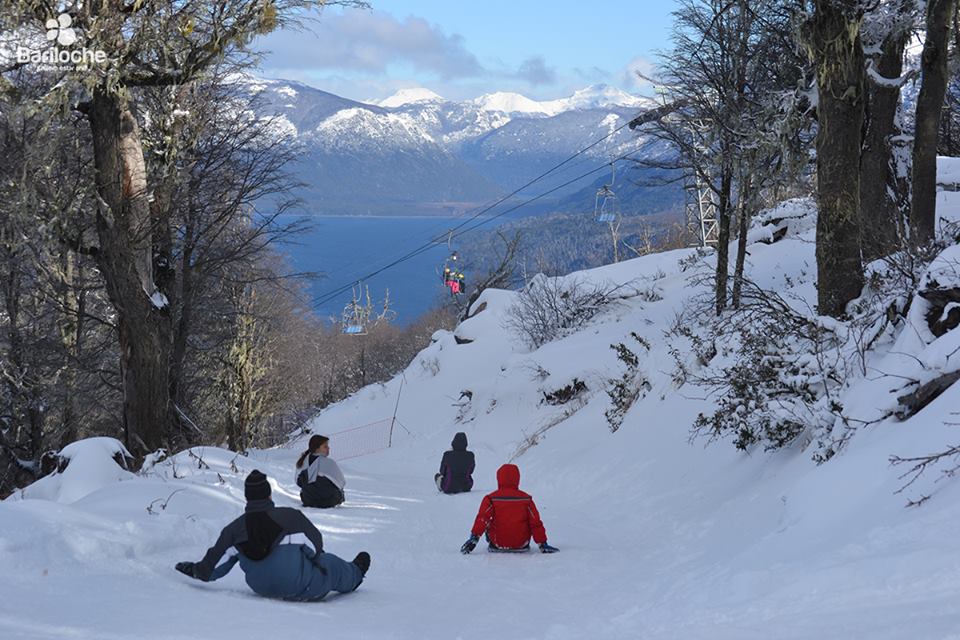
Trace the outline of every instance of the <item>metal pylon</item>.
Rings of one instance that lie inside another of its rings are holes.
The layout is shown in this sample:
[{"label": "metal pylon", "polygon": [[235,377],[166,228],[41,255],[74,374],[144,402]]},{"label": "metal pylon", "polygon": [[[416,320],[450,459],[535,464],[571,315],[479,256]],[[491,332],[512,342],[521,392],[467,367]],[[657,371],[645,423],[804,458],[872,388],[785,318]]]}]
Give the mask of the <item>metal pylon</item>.
[{"label": "metal pylon", "polygon": [[719,229],[718,210],[713,191],[702,179],[698,174],[696,182],[699,223],[699,232],[700,246],[716,245],[719,240]]},{"label": "metal pylon", "polygon": [[687,231],[691,240],[691,246],[703,247],[716,245],[719,237],[719,231],[718,210],[713,191],[707,183],[698,174],[694,176],[687,176],[684,186],[686,195],[685,220]]}]

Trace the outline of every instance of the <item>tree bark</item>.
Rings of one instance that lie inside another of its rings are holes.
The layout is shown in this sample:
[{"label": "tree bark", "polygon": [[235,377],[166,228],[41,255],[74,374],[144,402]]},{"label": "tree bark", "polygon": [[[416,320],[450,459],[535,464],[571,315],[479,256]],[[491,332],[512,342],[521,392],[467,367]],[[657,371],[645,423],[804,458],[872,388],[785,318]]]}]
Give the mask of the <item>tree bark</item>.
[{"label": "tree bark", "polygon": [[741,177],[739,200],[739,222],[737,252],[731,304],[734,309],[740,308],[747,242],[747,238],[752,208],[752,179],[749,174]]},{"label": "tree bark", "polygon": [[60,448],[76,440],[79,433],[76,406],[76,398],[78,363],[82,347],[85,307],[85,293],[82,287],[82,276],[80,262],[75,253],[70,248],[62,248],[61,260],[62,294],[61,304],[67,315],[60,324],[60,335],[64,358],[63,387],[63,404],[61,416],[61,425]]},{"label": "tree bark", "polygon": [[814,0],[815,12],[805,26],[807,45],[816,70],[819,98],[817,110],[818,125],[817,140],[817,197],[819,211],[816,234],[816,253],[818,272],[818,313],[834,317],[844,316],[847,303],[860,294],[864,281],[861,259],[860,230],[859,166],[864,108],[864,60],[859,31],[860,18],[855,11],[857,4],[854,0]]},{"label": "tree bark", "polygon": [[[6,413],[11,417],[8,427],[15,439],[11,446],[17,448],[16,453],[7,451],[19,459],[35,462],[38,470],[45,432],[45,414],[44,407],[47,403],[38,380],[38,364],[34,350],[29,347],[22,331],[21,305],[29,302],[23,288],[23,275],[17,262],[24,257],[14,252],[7,254],[7,267],[2,284],[2,294],[7,320],[7,361],[1,372],[8,388],[9,408]],[[0,433],[0,442],[6,443],[6,439]],[[20,471],[25,470],[23,466],[17,465]]]},{"label": "tree bark", "polygon": [[171,422],[168,381],[171,341],[170,315],[167,304],[154,304],[150,297],[157,292],[153,283],[152,245],[153,237],[144,158],[138,126],[125,95],[102,87],[95,88],[88,116],[92,134],[97,193],[100,201],[96,217],[99,248],[95,256],[109,297],[117,313],[123,393],[123,414],[128,448],[144,453],[163,446]]},{"label": "tree bark", "polygon": [[[860,162],[860,190],[861,238],[865,263],[894,252],[899,245],[899,211],[897,194],[899,186],[892,162],[893,152],[890,138],[898,132],[895,125],[900,93],[899,87],[886,86],[876,83],[869,83],[866,108],[867,122]],[[880,56],[876,60],[875,71],[884,78],[897,79],[902,73],[904,48],[910,33],[905,30],[898,30],[884,39]]]},{"label": "tree bark", "polygon": [[184,227],[184,235],[181,256],[181,268],[180,289],[178,297],[180,311],[174,334],[170,367],[169,392],[171,400],[181,407],[186,406],[182,381],[187,348],[187,340],[192,330],[195,293],[193,255],[195,247],[195,228],[193,199],[189,198],[188,219]]},{"label": "tree bark", "polygon": [[[722,167],[721,184],[717,212],[718,222],[717,262],[715,277],[715,304],[717,316],[723,313],[727,304],[730,231],[730,205],[732,185],[732,173],[725,159]],[[728,157],[729,149],[725,148],[723,152],[724,159]]]},{"label": "tree bark", "polygon": [[923,49],[921,67],[922,81],[917,100],[913,154],[913,186],[910,218],[911,226],[911,240],[914,246],[921,246],[932,241],[935,236],[936,210],[936,164],[937,140],[941,115],[948,79],[948,50],[950,27],[957,9],[957,0],[927,0],[926,37]]}]

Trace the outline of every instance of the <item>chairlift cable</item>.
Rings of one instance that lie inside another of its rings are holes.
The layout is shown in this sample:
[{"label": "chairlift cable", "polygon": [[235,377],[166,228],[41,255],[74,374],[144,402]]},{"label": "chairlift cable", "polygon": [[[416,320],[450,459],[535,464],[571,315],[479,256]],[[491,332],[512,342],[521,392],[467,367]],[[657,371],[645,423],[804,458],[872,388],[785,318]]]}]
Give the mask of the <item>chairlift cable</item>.
[{"label": "chairlift cable", "polygon": [[[454,238],[473,231],[494,220],[531,203],[584,178],[606,169],[609,163],[605,163],[601,166],[593,169],[536,196],[515,205],[495,215],[483,219],[472,225],[453,234]],[[394,260],[380,268],[365,274],[364,279],[369,279],[401,263],[425,252],[435,245],[429,244],[420,247]],[[329,292],[315,299],[314,304],[322,305],[351,289],[358,281],[354,281]],[[627,155],[620,159],[627,159]]]},{"label": "chairlift cable", "polygon": [[464,229],[479,217],[531,186],[539,182],[596,146],[612,137],[643,116],[643,112],[635,118],[629,120],[571,155],[551,168],[535,177],[506,195],[483,207],[463,222],[441,234],[434,236],[423,244],[377,269],[359,278],[315,298],[314,305],[322,305],[337,297],[361,281],[369,279],[405,261],[424,253],[440,243],[446,238],[450,239],[460,236],[504,215],[542,198],[564,187],[604,169],[608,163],[565,182],[539,195],[511,207],[474,225]]}]

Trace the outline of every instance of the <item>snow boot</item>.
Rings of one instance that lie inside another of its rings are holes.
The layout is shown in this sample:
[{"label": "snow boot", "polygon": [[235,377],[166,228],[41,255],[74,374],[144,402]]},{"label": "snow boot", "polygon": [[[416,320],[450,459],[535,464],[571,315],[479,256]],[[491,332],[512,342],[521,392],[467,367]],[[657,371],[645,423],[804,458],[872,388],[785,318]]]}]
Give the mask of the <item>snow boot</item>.
[{"label": "snow boot", "polygon": [[363,576],[365,576],[370,566],[371,558],[368,552],[362,551],[353,559],[352,563],[356,565],[360,569]]}]

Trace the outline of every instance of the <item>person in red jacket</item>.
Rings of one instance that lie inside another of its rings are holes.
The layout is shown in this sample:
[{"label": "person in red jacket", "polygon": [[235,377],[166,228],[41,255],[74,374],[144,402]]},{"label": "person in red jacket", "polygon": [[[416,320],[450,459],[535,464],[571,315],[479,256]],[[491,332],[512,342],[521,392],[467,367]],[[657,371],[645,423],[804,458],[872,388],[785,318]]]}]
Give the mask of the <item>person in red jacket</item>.
[{"label": "person in red jacket", "polygon": [[469,538],[461,547],[461,553],[468,554],[474,550],[481,534],[486,533],[490,551],[525,551],[529,549],[529,543],[531,536],[543,553],[552,553],[559,550],[547,543],[547,535],[531,495],[519,490],[520,473],[518,467],[512,464],[504,464],[497,471],[498,490],[485,496],[482,501]]}]

